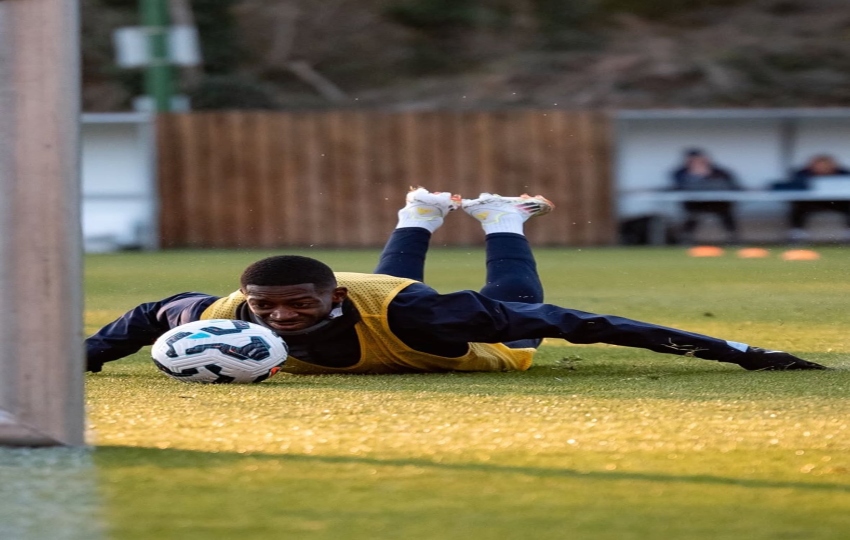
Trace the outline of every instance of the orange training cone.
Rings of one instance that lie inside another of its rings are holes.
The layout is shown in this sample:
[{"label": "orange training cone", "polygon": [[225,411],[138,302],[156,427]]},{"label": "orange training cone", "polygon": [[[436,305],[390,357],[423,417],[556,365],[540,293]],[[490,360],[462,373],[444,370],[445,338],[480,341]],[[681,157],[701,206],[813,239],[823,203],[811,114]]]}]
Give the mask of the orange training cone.
[{"label": "orange training cone", "polygon": [[769,251],[765,249],[761,248],[743,248],[737,251],[737,256],[740,258],[765,258],[769,256]]},{"label": "orange training cone", "polygon": [[694,246],[688,250],[688,255],[692,257],[718,257],[723,255],[725,251],[721,248],[716,246]]},{"label": "orange training cone", "polygon": [[816,252],[811,250],[801,249],[795,250],[788,250],[782,254],[782,259],[787,261],[808,260],[816,260],[820,258],[820,255]]}]

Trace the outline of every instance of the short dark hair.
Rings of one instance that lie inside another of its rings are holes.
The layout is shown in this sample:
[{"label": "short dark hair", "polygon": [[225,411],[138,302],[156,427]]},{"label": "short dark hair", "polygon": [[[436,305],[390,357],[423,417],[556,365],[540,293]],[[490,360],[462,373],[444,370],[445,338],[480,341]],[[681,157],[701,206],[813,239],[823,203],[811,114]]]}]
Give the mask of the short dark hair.
[{"label": "short dark hair", "polygon": [[243,290],[247,285],[270,286],[280,286],[312,283],[319,289],[325,290],[336,286],[336,278],[331,268],[322,262],[312,258],[294,255],[282,255],[262,259],[248,266],[243,272],[240,279],[240,283]]}]

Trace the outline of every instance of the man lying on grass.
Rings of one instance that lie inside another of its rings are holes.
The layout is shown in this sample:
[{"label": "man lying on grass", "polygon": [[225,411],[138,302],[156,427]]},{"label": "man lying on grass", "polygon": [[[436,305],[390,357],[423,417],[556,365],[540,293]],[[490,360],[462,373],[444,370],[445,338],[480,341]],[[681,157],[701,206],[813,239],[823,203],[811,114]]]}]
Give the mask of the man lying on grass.
[{"label": "man lying on grass", "polygon": [[[542,196],[504,197],[485,193],[471,200],[418,188],[408,194],[397,225],[383,251],[374,274],[334,272],[322,262],[302,256],[275,256],[253,263],[242,273],[240,290],[224,298],[194,292],[184,293],[134,308],[86,340],[88,371],[101,371],[103,364],[135,353],[175,326],[201,319],[236,319],[257,323],[273,330],[287,342],[291,353],[281,371],[302,374],[502,371],[527,370],[542,338],[560,338],[577,344],[604,343],[736,364],[748,370],[794,370],[827,368],[784,352],[768,350],[698,334],[614,316],[594,314],[543,303],[543,290],[523,228],[525,220],[550,212],[554,206]],[[431,236],[451,210],[461,208],[482,225],[485,234],[487,285],[479,292],[469,290],[442,295],[422,282],[425,258]]]}]

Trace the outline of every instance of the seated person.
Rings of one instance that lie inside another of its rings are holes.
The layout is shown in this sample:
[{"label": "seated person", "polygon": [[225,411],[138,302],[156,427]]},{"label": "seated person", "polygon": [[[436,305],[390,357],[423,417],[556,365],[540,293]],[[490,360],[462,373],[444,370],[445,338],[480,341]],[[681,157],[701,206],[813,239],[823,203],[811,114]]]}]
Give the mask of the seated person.
[{"label": "seated person", "polygon": [[[685,152],[684,163],[672,173],[673,190],[696,191],[740,190],[741,188],[733,174],[728,170],[715,165],[701,149],[690,149]],[[687,243],[691,242],[701,214],[713,214],[718,216],[727,232],[729,241],[733,243],[737,241],[737,223],[732,210],[732,201],[685,201],[682,206],[686,214],[686,219],[682,227],[683,241]]]},{"label": "seated person", "polygon": [[[850,200],[813,200],[809,201],[793,201],[790,206],[789,219],[790,224],[789,239],[792,243],[808,240],[808,234],[805,230],[807,219],[812,214],[825,211],[834,211],[842,213],[845,219],[846,229],[843,240],[850,241]],[[824,154],[820,154],[812,157],[805,166],[794,173],[791,183],[801,189],[810,189],[811,178],[834,176],[850,176],[850,170],[840,166],[832,156]]]}]

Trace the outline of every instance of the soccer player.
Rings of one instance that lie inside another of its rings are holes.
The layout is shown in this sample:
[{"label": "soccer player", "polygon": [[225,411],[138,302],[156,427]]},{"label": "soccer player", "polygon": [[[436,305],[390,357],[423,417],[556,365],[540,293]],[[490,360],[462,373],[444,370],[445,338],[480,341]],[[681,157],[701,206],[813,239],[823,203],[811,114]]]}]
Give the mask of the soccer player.
[{"label": "soccer player", "polygon": [[[136,307],[86,340],[88,371],[100,371],[104,363],[133,354],[171,328],[195,320],[222,318],[250,321],[272,329],[288,343],[290,355],[281,371],[302,374],[343,373],[392,373],[526,370],[531,366],[533,355],[543,338],[559,338],[575,343],[605,343],[736,364],[748,370],[827,369],[820,365],[785,353],[610,315],[600,315],[543,303],[543,290],[523,227],[527,219],[549,213],[554,206],[542,196],[505,197],[483,193],[477,199],[463,200],[448,193],[432,193],[419,187],[408,194],[396,227],[385,246],[374,274],[334,272],[325,264],[312,258],[286,255],[270,257],[251,264],[242,272],[240,289],[225,298],[190,291]],[[479,292],[468,290],[442,295],[422,282],[425,258],[431,236],[449,212],[460,208],[482,224],[486,244],[486,286]]]}]

